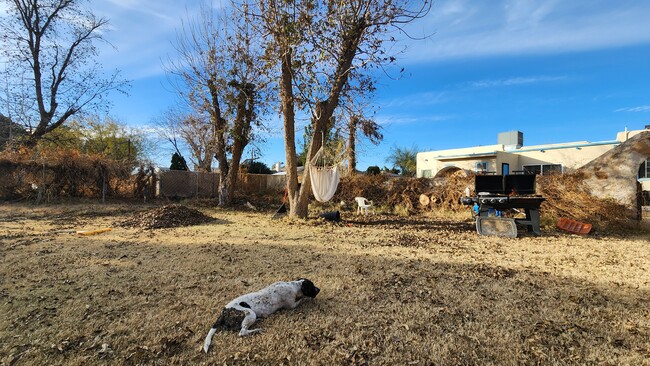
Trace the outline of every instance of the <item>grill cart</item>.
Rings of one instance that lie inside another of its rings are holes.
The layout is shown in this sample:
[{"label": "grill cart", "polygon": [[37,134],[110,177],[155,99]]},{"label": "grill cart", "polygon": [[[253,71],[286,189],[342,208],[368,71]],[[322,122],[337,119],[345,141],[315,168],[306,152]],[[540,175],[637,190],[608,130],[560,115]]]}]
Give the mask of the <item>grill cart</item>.
[{"label": "grill cart", "polygon": [[[478,195],[474,197],[465,197],[461,199],[462,203],[468,205],[474,205],[477,210],[477,231],[483,235],[492,235],[512,237],[517,237],[516,225],[522,225],[537,236],[541,236],[540,223],[540,205],[546,199],[541,196],[535,194],[535,174],[514,174],[512,175],[475,175],[475,191]],[[501,211],[511,209],[522,209],[525,214],[525,218],[508,219],[500,216]]]}]

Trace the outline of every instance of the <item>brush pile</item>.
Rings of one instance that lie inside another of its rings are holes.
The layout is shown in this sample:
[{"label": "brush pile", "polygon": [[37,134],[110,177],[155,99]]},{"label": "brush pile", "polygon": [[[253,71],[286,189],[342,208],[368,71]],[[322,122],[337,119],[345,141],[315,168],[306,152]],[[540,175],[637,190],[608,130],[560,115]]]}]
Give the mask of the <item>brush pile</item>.
[{"label": "brush pile", "polygon": [[148,229],[154,229],[180,227],[191,226],[214,222],[215,218],[205,215],[199,211],[182,205],[173,204],[150,210],[144,213],[135,213],[132,217],[121,222],[118,226],[125,227]]},{"label": "brush pile", "polygon": [[[468,210],[468,207],[461,204],[460,199],[468,187],[473,192],[475,175],[458,172],[447,177],[430,179],[420,178],[390,177],[383,175],[357,175],[342,177],[339,189],[333,201],[354,202],[354,197],[361,196],[373,201],[376,206],[383,206],[391,208],[400,207],[404,209],[410,214],[440,210],[459,211]],[[537,194],[542,195],[546,200],[541,206],[544,222],[551,224],[556,222],[561,216],[589,223],[601,229],[624,228],[633,227],[635,223],[620,213],[627,211],[624,206],[614,201],[596,197],[591,194],[581,175],[577,174],[537,176]]]},{"label": "brush pile", "polygon": [[442,209],[461,210],[463,208],[459,201],[466,187],[473,187],[473,176],[467,176],[463,174],[454,174],[448,177],[432,179],[422,178],[392,177],[384,175],[366,175],[359,174],[355,175],[342,177],[337,193],[333,199],[334,202],[342,201],[354,202],[354,198],[360,196],[372,201],[377,205],[383,205],[391,207],[401,207],[412,213],[429,210]]},{"label": "brush pile", "polygon": [[547,199],[541,206],[545,219],[555,222],[561,217],[565,217],[586,222],[601,228],[626,228],[634,225],[622,213],[626,211],[626,207],[612,200],[603,199],[593,196],[584,182],[583,177],[579,174],[554,174],[537,177],[537,192]]}]

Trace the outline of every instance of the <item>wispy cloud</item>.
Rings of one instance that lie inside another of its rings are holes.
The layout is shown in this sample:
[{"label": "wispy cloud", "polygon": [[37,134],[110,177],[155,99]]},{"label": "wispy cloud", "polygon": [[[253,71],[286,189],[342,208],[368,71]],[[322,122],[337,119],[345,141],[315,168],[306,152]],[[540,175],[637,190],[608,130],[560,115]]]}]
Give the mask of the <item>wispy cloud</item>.
[{"label": "wispy cloud", "polygon": [[433,123],[447,121],[452,119],[455,117],[448,115],[426,115],[418,116],[398,114],[392,115],[386,114],[380,115],[376,118],[377,123],[383,127],[394,125],[414,124],[419,123]]},{"label": "wispy cloud", "polygon": [[522,54],[542,54],[581,51],[650,43],[650,2],[611,1],[587,2],[549,0],[497,0],[486,2],[463,0],[441,0],[436,2],[430,14],[421,22],[409,25],[409,32],[415,34],[430,34],[435,32],[434,36],[424,41],[413,42],[407,52],[408,60],[415,62],[471,57]]},{"label": "wispy cloud", "polygon": [[423,93],[411,94],[406,96],[395,98],[390,99],[382,102],[382,108],[402,108],[416,106],[422,106],[438,104],[443,103],[449,99],[448,93],[444,92],[425,92]]},{"label": "wispy cloud", "polygon": [[621,108],[614,111],[616,112],[650,112],[650,105],[643,105],[645,106],[641,106],[626,108]]},{"label": "wispy cloud", "polygon": [[546,82],[551,82],[565,80],[568,78],[564,76],[533,76],[531,77],[516,77],[505,79],[484,80],[474,81],[469,83],[469,86],[475,88],[501,87],[508,86],[514,86],[528,84],[534,84]]},{"label": "wispy cloud", "polygon": [[[149,16],[153,16],[159,20],[168,21],[173,20],[172,15],[176,15],[173,13],[164,11],[167,7],[164,1],[151,1],[125,0],[109,0],[110,3],[118,7],[134,12],[145,14]],[[160,10],[155,8],[160,7]]]},{"label": "wispy cloud", "polygon": [[109,69],[116,68],[124,71],[125,77],[132,79],[139,79],[163,74],[162,59],[166,59],[168,55],[175,54],[171,42],[176,38],[176,30],[180,28],[182,19],[188,14],[192,14],[197,4],[168,0],[151,1],[121,0],[109,0],[105,2],[98,2],[93,4],[93,11],[110,19],[110,31],[105,36],[111,45],[102,45],[101,52],[101,62]]}]

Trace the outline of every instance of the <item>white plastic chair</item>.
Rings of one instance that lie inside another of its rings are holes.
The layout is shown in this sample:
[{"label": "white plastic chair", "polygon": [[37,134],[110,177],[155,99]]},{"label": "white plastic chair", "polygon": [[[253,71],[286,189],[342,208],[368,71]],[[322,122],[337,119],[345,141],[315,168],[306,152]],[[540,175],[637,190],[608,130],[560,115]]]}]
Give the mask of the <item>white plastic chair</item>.
[{"label": "white plastic chair", "polygon": [[366,215],[368,214],[369,210],[373,205],[373,202],[366,199],[367,198],[361,197],[355,197],[355,201],[357,202],[358,206],[357,210],[357,214],[359,214],[362,212]]}]

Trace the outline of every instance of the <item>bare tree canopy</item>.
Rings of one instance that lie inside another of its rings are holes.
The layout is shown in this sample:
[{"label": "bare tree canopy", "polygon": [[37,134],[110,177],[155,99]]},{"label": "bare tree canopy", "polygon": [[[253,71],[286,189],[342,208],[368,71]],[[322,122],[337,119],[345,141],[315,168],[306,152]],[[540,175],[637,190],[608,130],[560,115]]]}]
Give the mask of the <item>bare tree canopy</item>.
[{"label": "bare tree canopy", "polygon": [[261,26],[270,39],[266,49],[267,60],[279,70],[278,83],[280,91],[281,109],[284,118],[285,150],[287,162],[287,185],[291,216],[307,217],[308,199],[311,186],[308,168],[304,170],[300,187],[298,183],[295,141],[295,123],[297,110],[310,114],[313,133],[307,156],[307,165],[323,143],[323,137],[332,128],[333,116],[346,92],[358,87],[373,87],[364,83],[372,68],[380,68],[396,60],[396,55],[391,53],[388,46],[396,41],[390,32],[401,30],[403,25],[425,16],[431,7],[430,1],[415,2],[406,0],[360,0],[338,1],[295,0],[291,1],[257,0],[255,12]]},{"label": "bare tree canopy", "polygon": [[204,2],[197,17],[189,16],[179,31],[174,45],[178,56],[175,60],[168,62],[167,68],[178,92],[190,110],[188,119],[179,122],[184,128],[180,131],[194,131],[194,136],[186,134],[182,137],[192,149],[194,157],[200,160],[196,152],[203,148],[203,162],[211,163],[213,155],[219,164],[219,206],[229,205],[231,198],[231,193],[236,186],[240,162],[245,148],[256,137],[254,127],[262,128],[259,115],[269,100],[267,92],[268,79],[261,70],[263,65],[260,52],[262,48],[255,43],[261,38],[255,36],[250,28],[247,13],[231,9],[215,10],[210,3]]},{"label": "bare tree canopy", "polygon": [[6,78],[10,82],[8,100],[14,121],[26,127],[31,132],[23,143],[33,146],[42,136],[64,124],[71,116],[89,110],[94,110],[105,104],[104,97],[112,90],[121,90],[128,83],[119,79],[117,72],[106,76],[93,58],[99,54],[94,42],[103,40],[103,32],[109,20],[103,18],[98,18],[91,12],[83,8],[80,0],[3,0],[10,13],[2,18],[0,35],[3,45],[3,53],[9,63]]}]

